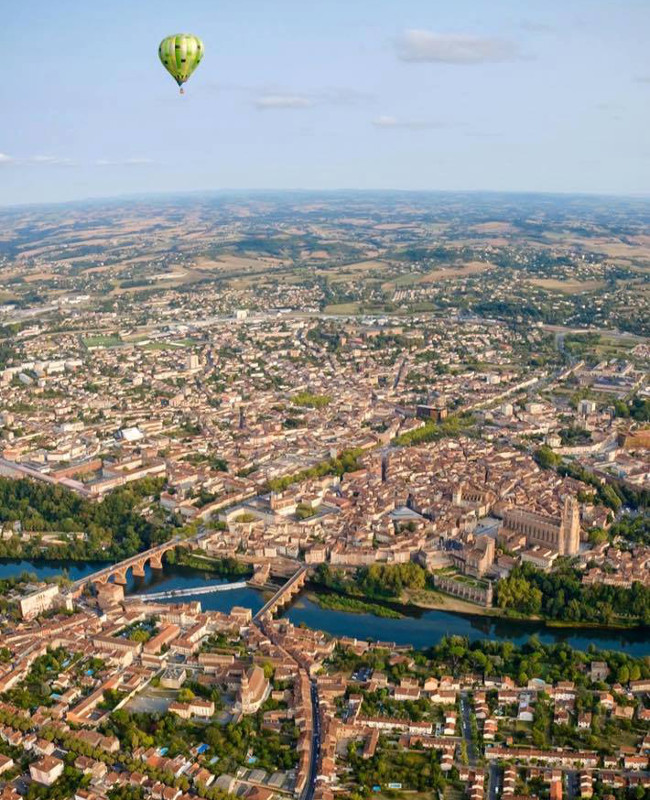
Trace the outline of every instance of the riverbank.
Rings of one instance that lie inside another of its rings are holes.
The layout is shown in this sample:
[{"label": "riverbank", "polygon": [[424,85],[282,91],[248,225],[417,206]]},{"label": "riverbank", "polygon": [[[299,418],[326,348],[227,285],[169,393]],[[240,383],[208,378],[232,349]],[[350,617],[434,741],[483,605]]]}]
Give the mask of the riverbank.
[{"label": "riverbank", "polygon": [[414,610],[439,610],[476,616],[504,617],[502,609],[480,607],[464,600],[432,590],[425,589],[417,590],[405,589],[400,597],[378,598],[356,592],[352,593],[337,587],[327,587],[317,582],[309,581],[310,598],[320,607],[340,611],[369,613],[379,617],[390,618],[400,618],[413,615]]},{"label": "riverbank", "polygon": [[250,577],[253,573],[251,565],[240,562],[233,558],[226,558],[218,559],[188,551],[183,548],[179,548],[175,556],[175,560],[167,562],[173,564],[175,563],[198,570],[211,572],[220,577],[237,578]]},{"label": "riverbank", "polygon": [[[296,626],[301,625],[336,636],[348,636],[364,641],[370,638],[424,650],[438,643],[446,636],[459,636],[470,640],[508,641],[524,645],[533,635],[546,644],[565,643],[577,649],[586,650],[592,645],[602,650],[622,651],[634,656],[650,656],[650,640],[647,629],[585,629],[547,626],[543,621],[528,621],[476,613],[477,608],[452,610],[450,604],[439,608],[416,607],[413,603],[397,606],[383,598],[375,603],[393,608],[400,616],[381,617],[365,611],[353,610],[349,606],[345,611],[323,607],[312,600],[313,589],[308,586],[281,613],[281,617]],[[164,562],[163,570],[152,570],[147,564],[143,578],[127,574],[126,595],[135,597],[155,592],[179,590],[188,591],[183,600],[198,600],[205,610],[226,613],[234,606],[250,607],[254,614],[262,608],[271,593],[250,586],[229,591],[193,595],[188,590],[201,588],[215,581],[230,582],[227,577],[216,576],[213,571]],[[70,571],[69,578],[76,580],[106,564],[80,565],[65,563],[13,561],[9,563],[0,561],[0,577],[17,575],[24,571],[33,572],[41,579],[59,574],[66,568]],[[327,593],[319,588],[317,594]],[[352,598],[365,602],[363,597]]]},{"label": "riverbank", "polygon": [[308,598],[322,609],[352,613],[357,613],[371,614],[374,616],[387,619],[403,619],[405,615],[392,608],[345,595],[332,592],[314,591],[309,591]]},{"label": "riverbank", "polygon": [[[315,584],[317,596],[316,603],[321,607],[341,611],[369,613],[379,617],[390,616],[383,612],[388,608],[400,617],[411,616],[415,608],[421,611],[441,611],[475,617],[484,617],[489,619],[541,625],[547,628],[562,630],[631,631],[641,632],[648,629],[641,622],[633,623],[614,621],[607,624],[591,622],[551,619],[536,615],[520,615],[509,613],[499,607],[483,607],[433,589],[405,589],[400,597],[376,598],[358,593],[351,594],[339,588],[325,587]],[[338,602],[332,599],[332,595],[339,598]],[[329,598],[323,603],[323,597]]]},{"label": "riverbank", "polygon": [[461,599],[432,589],[416,590],[406,589],[403,593],[401,602],[423,609],[432,610],[441,610],[459,613],[490,617],[505,617],[504,612],[500,608],[479,606]]},{"label": "riverbank", "polygon": [[[648,627],[639,622],[635,623],[611,622],[604,624],[592,622],[570,621],[566,621],[551,619],[545,620],[546,626],[552,628],[568,628],[592,630],[619,630],[623,631],[628,630],[642,630]],[[513,619],[518,619],[515,617],[509,617]]]},{"label": "riverbank", "polygon": [[606,624],[595,622],[575,621],[546,618],[538,615],[521,615],[509,613],[499,607],[481,607],[455,597],[429,589],[421,590],[412,590],[406,589],[400,600],[392,599],[392,603],[429,610],[438,610],[474,616],[482,616],[491,618],[516,622],[541,624],[548,628],[563,629],[613,631],[641,631],[647,629],[640,621],[636,622],[613,621]]}]

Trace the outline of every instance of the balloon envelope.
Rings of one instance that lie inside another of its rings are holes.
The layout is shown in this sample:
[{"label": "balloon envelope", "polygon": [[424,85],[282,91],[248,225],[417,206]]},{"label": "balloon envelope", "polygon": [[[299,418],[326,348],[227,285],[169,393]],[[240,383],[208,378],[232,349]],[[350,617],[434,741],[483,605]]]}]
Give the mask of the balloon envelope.
[{"label": "balloon envelope", "polygon": [[199,64],[204,54],[204,45],[200,38],[192,34],[179,33],[169,36],[163,39],[159,46],[159,58],[163,65],[176,81],[179,86],[186,82]]}]

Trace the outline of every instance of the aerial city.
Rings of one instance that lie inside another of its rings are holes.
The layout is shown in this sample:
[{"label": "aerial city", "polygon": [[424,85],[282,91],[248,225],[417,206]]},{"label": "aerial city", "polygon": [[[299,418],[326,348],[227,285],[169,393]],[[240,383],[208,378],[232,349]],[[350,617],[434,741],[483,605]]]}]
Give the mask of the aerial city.
[{"label": "aerial city", "polygon": [[[0,131],[0,800],[579,800],[645,800],[650,794],[650,158],[634,126],[650,125],[650,68],[646,45],[650,6],[622,0],[614,22],[602,0],[553,0],[535,9],[495,0],[491,19],[471,0],[435,10],[425,0],[293,3],[160,2],[52,5],[38,0],[7,11],[9,62],[34,38],[23,89],[1,98],[15,125]],[[545,83],[536,99],[547,111],[533,120],[526,96],[510,107],[522,74]],[[70,66],[58,63],[52,42],[78,59],[78,87],[50,88]],[[589,97],[569,127],[560,113],[579,82]],[[579,63],[597,40],[587,84]],[[425,113],[417,102],[433,93],[445,100]],[[332,79],[323,78],[323,60],[335,53]],[[292,47],[306,60],[303,74],[290,59]],[[506,93],[486,101],[487,80]],[[589,138],[592,113],[604,114]]]}]

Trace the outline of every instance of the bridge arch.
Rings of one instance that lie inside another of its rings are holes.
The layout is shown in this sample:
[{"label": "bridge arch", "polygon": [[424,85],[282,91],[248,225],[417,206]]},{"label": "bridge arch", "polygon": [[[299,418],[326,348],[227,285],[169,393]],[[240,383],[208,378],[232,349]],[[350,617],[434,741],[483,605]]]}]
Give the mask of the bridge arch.
[{"label": "bridge arch", "polygon": [[87,584],[99,585],[111,582],[121,585],[126,585],[129,570],[134,577],[144,577],[147,564],[153,569],[162,569],[165,554],[179,547],[191,547],[192,543],[187,540],[172,540],[117,563],[104,568],[98,572],[88,576],[78,583],[80,588]]}]

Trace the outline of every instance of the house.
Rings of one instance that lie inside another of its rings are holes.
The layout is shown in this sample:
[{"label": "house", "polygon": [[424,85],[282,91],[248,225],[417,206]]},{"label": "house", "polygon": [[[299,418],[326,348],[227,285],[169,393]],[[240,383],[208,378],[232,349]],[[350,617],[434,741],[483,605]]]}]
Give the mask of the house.
[{"label": "house", "polygon": [[496,734],[498,730],[498,721],[494,718],[488,718],[484,720],[483,731],[483,739],[486,741],[494,741]]},{"label": "house", "polygon": [[447,736],[451,736],[455,735],[456,731],[457,719],[457,715],[455,711],[448,711],[445,715],[445,720],[443,730],[443,735]]},{"label": "house", "polygon": [[581,772],[579,776],[580,794],[581,798],[591,798],[593,795],[593,779],[591,773],[587,772]]},{"label": "house", "polygon": [[80,788],[75,791],[74,800],[104,800],[103,795],[89,790]]},{"label": "house", "polygon": [[107,767],[104,762],[95,760],[86,756],[80,755],[75,761],[75,768],[96,779],[102,778],[107,772]]},{"label": "house", "polygon": [[54,743],[42,738],[37,738],[33,746],[33,750],[34,754],[42,756],[48,755],[52,755],[56,749],[56,745]]},{"label": "house", "polygon": [[605,682],[609,674],[609,668],[606,662],[598,661],[590,663],[590,677],[593,682]]},{"label": "house", "polygon": [[54,756],[48,755],[31,764],[29,768],[32,779],[36,782],[48,787],[53,785],[58,778],[62,775],[64,768],[64,762]]},{"label": "house", "polygon": [[400,701],[410,701],[419,700],[421,693],[419,687],[400,686],[395,688],[394,693],[394,699]]},{"label": "house", "polygon": [[648,756],[644,755],[631,755],[624,755],[624,768],[627,770],[641,771],[641,770],[645,771],[648,766]]},{"label": "house", "polygon": [[635,681],[630,681],[629,685],[630,689],[634,693],[650,693],[650,679],[642,679]]},{"label": "house", "polygon": [[614,709],[612,714],[614,718],[622,720],[632,720],[634,713],[634,706],[623,706],[617,705]]},{"label": "house", "polygon": [[556,706],[554,713],[554,724],[559,725],[568,725],[570,720],[569,713],[565,707],[561,706]]},{"label": "house", "polygon": [[13,759],[6,755],[0,754],[0,775],[5,772],[13,768],[14,764]]},{"label": "house", "polygon": [[430,695],[430,702],[441,705],[455,705],[457,696],[457,692],[453,690],[445,690],[439,689]]}]

